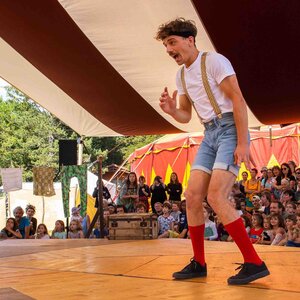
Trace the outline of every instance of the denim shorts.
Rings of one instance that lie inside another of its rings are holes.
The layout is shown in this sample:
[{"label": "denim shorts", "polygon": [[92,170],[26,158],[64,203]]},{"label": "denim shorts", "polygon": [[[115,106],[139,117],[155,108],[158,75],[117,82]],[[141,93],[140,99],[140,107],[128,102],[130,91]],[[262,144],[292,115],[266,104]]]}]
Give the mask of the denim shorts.
[{"label": "denim shorts", "polygon": [[[208,122],[203,124],[205,128],[204,134],[204,138],[201,144],[197,153],[194,161],[191,170],[201,170],[211,175],[213,169],[219,169],[228,171],[232,173],[237,176],[239,172],[239,166],[234,163],[234,152],[236,148],[237,144],[237,133],[232,111],[223,114],[222,118],[215,118]],[[248,139],[250,142],[249,135],[248,135]]]}]

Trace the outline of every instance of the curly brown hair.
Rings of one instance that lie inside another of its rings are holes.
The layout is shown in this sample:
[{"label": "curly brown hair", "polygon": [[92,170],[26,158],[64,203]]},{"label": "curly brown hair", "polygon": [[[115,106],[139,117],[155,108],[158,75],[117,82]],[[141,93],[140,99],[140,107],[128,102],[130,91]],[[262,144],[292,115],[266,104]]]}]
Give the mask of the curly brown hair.
[{"label": "curly brown hair", "polygon": [[169,21],[165,23],[160,25],[156,34],[156,39],[159,40],[163,40],[167,37],[172,35],[176,35],[181,36],[186,38],[190,36],[194,36],[194,41],[197,34],[197,29],[194,21],[192,20],[187,20],[181,17],[171,21]]}]

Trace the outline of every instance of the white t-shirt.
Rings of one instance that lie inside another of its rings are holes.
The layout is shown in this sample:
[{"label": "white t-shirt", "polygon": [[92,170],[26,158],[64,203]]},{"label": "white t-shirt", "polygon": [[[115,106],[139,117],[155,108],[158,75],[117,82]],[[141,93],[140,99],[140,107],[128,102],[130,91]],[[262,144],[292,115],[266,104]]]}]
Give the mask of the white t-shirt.
[{"label": "white t-shirt", "polygon": [[[206,70],[209,84],[213,93],[222,113],[233,111],[232,101],[226,97],[219,87],[219,85],[226,77],[236,74],[229,60],[221,54],[213,52],[208,52],[206,59]],[[187,90],[194,103],[195,108],[204,122],[207,122],[216,117],[215,113],[207,95],[202,81],[201,70],[201,57],[203,53],[201,50],[196,60],[187,69],[184,64],[184,72]],[[181,67],[176,76],[176,83],[178,91],[178,95],[182,95],[185,94],[181,80]]]}]

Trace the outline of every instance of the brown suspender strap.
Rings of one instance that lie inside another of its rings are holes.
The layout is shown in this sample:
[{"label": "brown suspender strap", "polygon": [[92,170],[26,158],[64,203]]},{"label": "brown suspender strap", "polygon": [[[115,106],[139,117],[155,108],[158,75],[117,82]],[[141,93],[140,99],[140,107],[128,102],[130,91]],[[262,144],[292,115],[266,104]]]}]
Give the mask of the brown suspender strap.
[{"label": "brown suspender strap", "polygon": [[[218,104],[213,94],[208,81],[206,69],[206,60],[207,52],[204,52],[201,57],[201,71],[202,81],[207,95],[212,106],[214,111],[218,118],[222,118],[222,114]],[[199,114],[194,105],[194,103],[188,93],[184,76],[184,67],[182,67],[181,72],[181,79],[184,91],[186,95],[192,104],[197,113],[199,118],[202,123],[202,120]]]},{"label": "brown suspender strap", "polygon": [[184,67],[182,67],[181,70],[181,78],[182,84],[185,94],[194,108],[194,109],[196,112],[201,122],[202,124],[203,122],[203,121],[198,112],[194,104],[194,103],[189,94],[186,87],[186,84],[184,76]]},{"label": "brown suspender strap", "polygon": [[222,114],[218,104],[213,94],[210,86],[208,81],[206,69],[206,60],[207,52],[204,52],[201,57],[201,72],[203,84],[208,97],[215,113],[218,117],[218,118],[222,118]]}]

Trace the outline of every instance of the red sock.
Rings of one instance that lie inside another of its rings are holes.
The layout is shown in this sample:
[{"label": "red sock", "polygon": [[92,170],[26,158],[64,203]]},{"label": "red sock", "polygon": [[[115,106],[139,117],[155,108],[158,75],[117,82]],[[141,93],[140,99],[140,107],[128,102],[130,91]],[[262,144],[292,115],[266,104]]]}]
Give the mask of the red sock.
[{"label": "red sock", "polygon": [[201,264],[203,266],[205,265],[204,248],[204,232],[205,226],[203,223],[202,225],[196,226],[188,226],[194,254],[194,260]]},{"label": "red sock", "polygon": [[241,218],[238,219],[226,225],[225,226],[226,231],[228,232],[235,242],[239,248],[244,258],[244,261],[249,263],[253,263],[259,265],[262,263],[262,260],[260,259],[253,246],[245,229],[244,224]]}]

